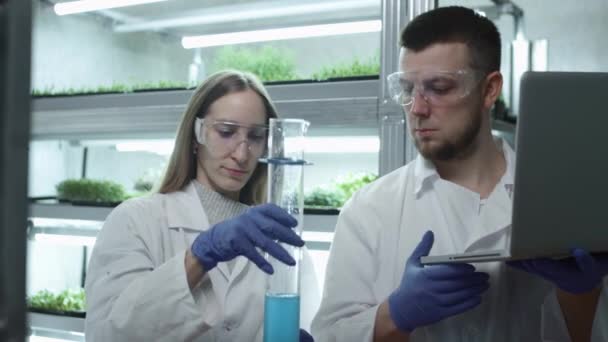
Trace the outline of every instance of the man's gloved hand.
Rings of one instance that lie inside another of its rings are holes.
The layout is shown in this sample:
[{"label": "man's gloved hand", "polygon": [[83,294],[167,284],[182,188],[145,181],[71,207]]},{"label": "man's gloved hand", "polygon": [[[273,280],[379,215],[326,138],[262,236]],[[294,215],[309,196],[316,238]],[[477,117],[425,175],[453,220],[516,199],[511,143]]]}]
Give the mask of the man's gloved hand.
[{"label": "man's gloved hand", "polygon": [[284,248],[279,245],[275,240],[299,247],[304,246],[304,241],[291,229],[297,225],[297,221],[284,210],[273,204],[266,204],[250,208],[244,213],[234,218],[218,223],[206,231],[200,233],[191,246],[191,251],[207,271],[213,269],[219,262],[228,261],[240,255],[245,256],[265,272],[271,275],[274,271],[272,267],[258,252],[255,247],[259,247],[277,259],[289,265],[295,265],[295,261]]},{"label": "man's gloved hand", "polygon": [[300,336],[299,341],[302,342],[314,342],[314,340],[312,336],[306,331],[304,329],[300,329]]},{"label": "man's gloved hand", "polygon": [[482,295],[489,287],[488,274],[481,272],[476,272],[474,267],[469,264],[454,264],[432,265],[423,266],[420,262],[420,257],[428,255],[434,242],[434,236],[431,231],[427,231],[420,242],[407,261],[400,285],[389,297],[388,301],[390,315],[396,325],[401,331],[410,332],[419,327],[431,324],[466,311],[480,304]]},{"label": "man's gloved hand", "polygon": [[544,258],[514,261],[507,262],[508,265],[538,276],[552,283],[557,287],[566,292],[574,294],[579,294],[591,291],[601,285],[602,280],[608,273],[608,254],[593,256],[583,249],[576,248],[571,251],[572,258],[557,260]]}]

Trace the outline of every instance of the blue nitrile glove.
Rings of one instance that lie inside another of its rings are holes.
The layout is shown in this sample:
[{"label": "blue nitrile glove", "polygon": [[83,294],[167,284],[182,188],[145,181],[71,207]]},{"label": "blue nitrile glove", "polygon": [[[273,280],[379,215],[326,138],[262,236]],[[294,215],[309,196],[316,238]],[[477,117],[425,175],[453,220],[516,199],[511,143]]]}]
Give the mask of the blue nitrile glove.
[{"label": "blue nitrile glove", "polygon": [[297,225],[297,221],[284,210],[273,204],[265,204],[248,209],[245,213],[234,218],[218,223],[206,231],[200,233],[191,246],[191,251],[208,272],[220,262],[228,261],[240,255],[245,256],[265,272],[271,275],[274,271],[272,267],[258,252],[255,247],[259,247],[277,259],[289,265],[295,265],[295,261],[284,248],[279,245],[275,240],[299,247],[304,246],[304,241],[291,229]]},{"label": "blue nitrile glove", "polygon": [[302,342],[314,342],[314,340],[312,336],[306,331],[304,329],[300,329],[300,336],[299,341]]},{"label": "blue nitrile glove", "polygon": [[602,280],[608,273],[608,254],[594,256],[590,255],[587,251],[579,248],[571,250],[572,258],[557,260],[542,258],[507,262],[508,265],[538,276],[552,283],[557,287],[566,292],[574,294],[579,294],[591,291],[601,285]]},{"label": "blue nitrile glove", "polygon": [[434,242],[434,236],[432,231],[427,231],[420,242],[407,261],[400,285],[389,297],[388,301],[390,316],[399,330],[406,332],[411,332],[416,328],[434,323],[466,311],[480,304],[482,295],[489,287],[488,274],[481,272],[476,272],[474,267],[469,264],[448,264],[423,266],[420,262],[420,257],[428,255]]}]

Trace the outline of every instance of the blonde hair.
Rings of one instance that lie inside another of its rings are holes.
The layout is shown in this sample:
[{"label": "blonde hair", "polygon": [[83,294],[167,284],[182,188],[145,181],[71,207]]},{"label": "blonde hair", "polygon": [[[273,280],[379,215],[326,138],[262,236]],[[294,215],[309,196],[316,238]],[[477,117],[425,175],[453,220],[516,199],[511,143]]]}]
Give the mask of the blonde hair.
[{"label": "blonde hair", "polygon": [[[208,77],[194,92],[182,117],[177,133],[174,149],[159,189],[159,193],[168,193],[182,190],[187,185],[196,177],[197,161],[194,152],[195,143],[193,129],[195,119],[206,115],[209,108],[216,100],[230,93],[253,90],[261,97],[266,111],[266,123],[271,118],[277,118],[277,113],[266,90],[261,82],[254,74],[232,70],[223,70],[215,73]],[[252,205],[264,203],[266,199],[267,169],[265,164],[258,164],[251,177],[240,192],[239,201],[248,205]]]}]

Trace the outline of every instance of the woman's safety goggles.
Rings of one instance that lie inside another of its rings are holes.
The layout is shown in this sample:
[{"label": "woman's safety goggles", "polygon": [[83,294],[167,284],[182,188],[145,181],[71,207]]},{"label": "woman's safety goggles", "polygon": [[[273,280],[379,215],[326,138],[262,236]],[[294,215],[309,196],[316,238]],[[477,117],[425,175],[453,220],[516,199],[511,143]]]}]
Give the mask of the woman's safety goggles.
[{"label": "woman's safety goggles", "polygon": [[228,155],[236,150],[240,145],[244,143],[254,156],[258,157],[262,155],[266,148],[268,132],[268,126],[264,125],[244,125],[230,121],[210,120],[206,120],[202,118],[196,118],[194,128],[195,137],[198,143],[207,146],[212,153],[224,156]]},{"label": "woman's safety goggles", "polygon": [[447,106],[455,104],[461,99],[469,95],[481,79],[478,72],[471,70],[458,70],[456,71],[413,71],[397,72],[390,74],[387,78],[389,93],[392,99],[399,105],[409,108],[411,108],[417,93],[430,105],[439,106]]}]

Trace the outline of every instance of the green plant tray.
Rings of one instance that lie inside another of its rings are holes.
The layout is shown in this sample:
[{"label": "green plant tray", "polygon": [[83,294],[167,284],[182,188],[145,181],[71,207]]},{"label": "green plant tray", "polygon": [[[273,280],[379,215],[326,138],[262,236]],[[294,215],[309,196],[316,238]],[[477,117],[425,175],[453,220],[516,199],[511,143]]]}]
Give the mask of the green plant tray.
[{"label": "green plant tray", "polygon": [[136,93],[154,92],[163,91],[178,91],[189,90],[193,90],[196,88],[176,87],[172,87],[170,88],[152,88],[144,89],[146,88],[140,89],[135,89],[131,92]]},{"label": "green plant tray", "polygon": [[[90,96],[100,95],[117,94],[143,93],[148,92],[173,91],[194,90],[194,88],[173,87],[171,88],[160,88],[140,89],[136,89],[126,92],[116,91],[98,92],[100,93],[88,92],[65,94],[60,93],[54,94],[30,95],[34,98],[52,98],[67,97]],[[364,75],[362,76],[354,76],[330,78],[321,80],[307,79],[288,80],[280,81],[269,81],[263,83],[266,85],[298,84],[308,83],[331,82],[347,81],[370,80],[379,79],[379,75]]]},{"label": "green plant tray", "polygon": [[61,199],[58,199],[58,202],[61,203],[66,204],[70,204],[76,206],[84,206],[105,207],[115,207],[122,203],[122,201],[120,202],[108,202],[86,201],[73,201]]},{"label": "green plant tray", "polygon": [[336,208],[328,207],[305,207],[304,210],[304,214],[307,215],[338,215],[340,212],[340,210]]},{"label": "green plant tray", "polygon": [[30,203],[37,203],[35,202],[55,204],[57,203],[64,204],[68,204],[76,206],[83,206],[106,207],[116,207],[123,202],[104,202],[82,201],[74,201],[59,199],[55,196],[41,196],[39,197],[29,197],[28,199]]},{"label": "green plant tray", "polygon": [[28,307],[28,311],[31,312],[45,314],[60,316],[64,316],[80,318],[85,318],[86,316],[86,312],[84,311],[64,311],[56,310],[44,309],[33,307]]},{"label": "green plant tray", "polygon": [[379,79],[379,75],[375,74],[377,75],[364,75],[358,76],[338,77],[333,77],[323,80],[320,81],[322,82],[331,82],[348,81],[369,80]]}]

